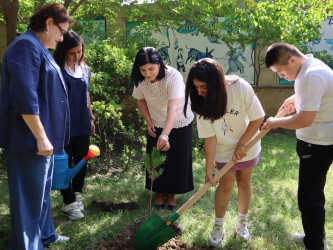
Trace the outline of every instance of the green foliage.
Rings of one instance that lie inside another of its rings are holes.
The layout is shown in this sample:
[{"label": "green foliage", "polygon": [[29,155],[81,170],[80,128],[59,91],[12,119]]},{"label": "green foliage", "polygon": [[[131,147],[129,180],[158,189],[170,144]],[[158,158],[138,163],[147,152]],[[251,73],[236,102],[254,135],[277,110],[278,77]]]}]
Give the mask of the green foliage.
[{"label": "green foliage", "polygon": [[157,178],[163,174],[163,169],[158,167],[162,164],[163,164],[166,159],[166,156],[159,151],[156,147],[153,147],[151,153],[152,154],[147,153],[145,154],[144,159],[144,164],[148,173],[148,176],[151,180],[150,190],[149,209],[149,218],[151,214],[152,200],[152,191],[153,183]]},{"label": "green foliage", "polygon": [[102,100],[120,102],[123,98],[128,96],[131,94],[132,88],[129,83],[130,75],[133,61],[132,58],[128,58],[126,49],[110,45],[106,39],[102,44],[97,41],[88,45],[85,55],[87,61],[92,70],[92,76],[90,90],[95,100]]},{"label": "green foliage", "polygon": [[144,23],[139,26],[135,27],[135,32],[131,33],[133,34],[128,34],[127,39],[127,46],[130,47],[142,48],[145,47],[152,47],[159,48],[161,45],[159,41],[152,36],[152,31],[151,27],[148,23]]},{"label": "green foliage", "polygon": [[[108,166],[118,165],[121,163],[126,170],[133,161],[133,160],[141,156],[143,152],[143,146],[146,141],[143,128],[145,128],[144,121],[140,114],[135,109],[123,111],[125,106],[123,103],[124,99],[131,95],[133,87],[129,83],[130,76],[133,59],[128,56],[129,53],[127,48],[121,48],[111,45],[106,40],[102,43],[96,42],[88,45],[85,51],[85,56],[87,63],[91,68],[92,75],[90,85],[90,95],[93,112],[96,117],[95,123],[96,127],[96,132],[92,140],[101,148],[103,159],[108,161]],[[115,160],[119,158],[119,161]]]},{"label": "green foliage", "polygon": [[4,153],[2,148],[0,148],[0,168],[5,168],[5,166]]},{"label": "green foliage", "polygon": [[166,156],[161,153],[156,147],[153,147],[151,154],[146,153],[146,154],[144,157],[144,164],[149,175],[149,178],[153,181],[157,178],[162,175],[164,169],[158,168],[166,159]]}]

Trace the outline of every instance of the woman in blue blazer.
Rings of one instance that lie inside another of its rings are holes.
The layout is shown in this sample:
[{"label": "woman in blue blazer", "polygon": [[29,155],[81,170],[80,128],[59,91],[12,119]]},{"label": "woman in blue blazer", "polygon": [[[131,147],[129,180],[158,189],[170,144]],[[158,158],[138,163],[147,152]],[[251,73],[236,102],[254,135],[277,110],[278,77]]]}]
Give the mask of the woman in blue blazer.
[{"label": "woman in blue blazer", "polygon": [[12,230],[12,249],[43,249],[43,245],[53,242],[68,240],[68,237],[58,236],[55,231],[50,211],[50,197],[53,167],[53,154],[61,153],[69,137],[69,110],[67,90],[60,69],[47,49],[54,49],[57,43],[63,41],[63,36],[74,21],[69,17],[64,6],[59,4],[46,5],[30,18],[29,30],[14,40],[7,49],[3,58],[1,78],[0,101],[0,120],[3,121],[0,127],[0,147],[4,148],[8,177],[10,201],[10,207]]}]

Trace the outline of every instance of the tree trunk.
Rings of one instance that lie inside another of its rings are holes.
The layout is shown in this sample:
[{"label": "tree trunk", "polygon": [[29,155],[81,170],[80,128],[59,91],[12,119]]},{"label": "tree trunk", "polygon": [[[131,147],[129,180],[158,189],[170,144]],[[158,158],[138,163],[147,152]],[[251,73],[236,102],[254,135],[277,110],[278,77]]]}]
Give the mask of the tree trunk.
[{"label": "tree trunk", "polygon": [[18,0],[1,0],[0,2],[1,8],[6,24],[6,29],[7,47],[16,37],[16,29],[17,21],[19,6]]}]

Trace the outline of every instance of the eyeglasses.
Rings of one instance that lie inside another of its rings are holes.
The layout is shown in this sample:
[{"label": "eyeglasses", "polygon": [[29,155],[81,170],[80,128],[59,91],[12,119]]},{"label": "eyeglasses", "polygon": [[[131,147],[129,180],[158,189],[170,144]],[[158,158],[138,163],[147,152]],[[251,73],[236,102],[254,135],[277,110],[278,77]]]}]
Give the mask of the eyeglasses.
[{"label": "eyeglasses", "polygon": [[67,33],[67,30],[64,30],[59,24],[55,23],[55,24],[58,28],[62,37],[64,35]]}]

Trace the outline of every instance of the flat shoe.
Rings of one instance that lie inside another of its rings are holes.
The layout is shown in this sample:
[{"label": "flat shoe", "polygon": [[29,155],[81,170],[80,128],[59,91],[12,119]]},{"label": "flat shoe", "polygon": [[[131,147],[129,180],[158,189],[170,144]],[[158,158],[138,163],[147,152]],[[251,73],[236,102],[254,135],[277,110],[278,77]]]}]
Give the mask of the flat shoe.
[{"label": "flat shoe", "polygon": [[166,204],[154,204],[154,207],[159,210],[164,209],[165,205]]},{"label": "flat shoe", "polygon": [[168,203],[168,209],[171,210],[175,210],[177,206],[178,205],[169,205]]}]

